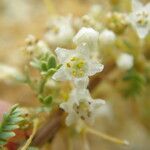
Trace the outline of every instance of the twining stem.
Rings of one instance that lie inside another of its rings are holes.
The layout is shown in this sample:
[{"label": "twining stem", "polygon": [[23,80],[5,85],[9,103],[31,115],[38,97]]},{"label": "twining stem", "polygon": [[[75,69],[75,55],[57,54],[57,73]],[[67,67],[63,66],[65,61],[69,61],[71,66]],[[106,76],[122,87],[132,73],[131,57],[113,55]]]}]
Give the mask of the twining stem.
[{"label": "twining stem", "polygon": [[33,120],[33,130],[31,135],[25,144],[20,150],[27,150],[32,141],[33,138],[37,130],[38,125],[39,123],[38,119],[34,119],[36,120]]},{"label": "twining stem", "polygon": [[97,131],[89,127],[86,127],[86,131],[93,134],[98,136],[99,137],[112,142],[123,145],[129,145],[129,142],[128,141],[119,139],[115,137],[113,137],[99,131]]}]

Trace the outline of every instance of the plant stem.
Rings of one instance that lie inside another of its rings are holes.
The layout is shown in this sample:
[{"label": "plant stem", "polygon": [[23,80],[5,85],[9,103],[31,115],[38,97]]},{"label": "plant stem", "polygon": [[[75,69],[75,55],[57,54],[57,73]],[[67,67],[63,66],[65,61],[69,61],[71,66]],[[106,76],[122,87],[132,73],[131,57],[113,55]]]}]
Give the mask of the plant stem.
[{"label": "plant stem", "polygon": [[87,127],[86,130],[88,132],[98,136],[99,137],[103,138],[104,139],[118,144],[129,145],[129,142],[125,140],[118,139],[118,138],[107,135],[99,131],[97,131],[89,127]]},{"label": "plant stem", "polygon": [[56,134],[60,128],[62,124],[61,124],[64,117],[63,116],[64,112],[60,109],[59,109],[55,112],[54,112],[47,122],[39,129],[34,138],[32,142],[32,145],[35,146],[40,146],[44,145],[47,141],[51,141]]},{"label": "plant stem", "polygon": [[22,150],[27,150],[32,141],[33,138],[37,130],[37,129],[39,122],[36,118],[33,122],[33,130],[31,135],[25,144],[21,149]]}]

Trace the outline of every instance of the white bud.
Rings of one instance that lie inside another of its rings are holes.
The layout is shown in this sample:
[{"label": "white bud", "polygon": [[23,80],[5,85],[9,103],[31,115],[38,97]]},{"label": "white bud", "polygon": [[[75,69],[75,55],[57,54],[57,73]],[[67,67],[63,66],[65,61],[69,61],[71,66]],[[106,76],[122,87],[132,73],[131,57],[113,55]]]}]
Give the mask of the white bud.
[{"label": "white bud", "polygon": [[82,27],[76,35],[74,36],[73,41],[76,45],[79,45],[83,43],[86,43],[90,45],[91,43],[92,45],[97,42],[98,42],[99,32],[98,32],[91,28]]},{"label": "white bud", "polygon": [[124,70],[128,70],[132,68],[133,66],[133,60],[134,60],[133,56],[126,53],[124,53],[120,55],[117,60],[117,65],[120,69]]},{"label": "white bud", "polygon": [[38,49],[39,49],[42,54],[49,52],[50,52],[50,50],[46,43],[44,41],[40,40],[37,44]]},{"label": "white bud", "polygon": [[36,42],[37,38],[36,40],[36,37],[31,34],[29,34],[25,40],[25,41],[27,44],[32,43],[32,44]]},{"label": "white bud", "polygon": [[114,32],[110,30],[106,29],[100,33],[99,38],[99,42],[102,44],[111,44],[116,40],[116,36]]}]

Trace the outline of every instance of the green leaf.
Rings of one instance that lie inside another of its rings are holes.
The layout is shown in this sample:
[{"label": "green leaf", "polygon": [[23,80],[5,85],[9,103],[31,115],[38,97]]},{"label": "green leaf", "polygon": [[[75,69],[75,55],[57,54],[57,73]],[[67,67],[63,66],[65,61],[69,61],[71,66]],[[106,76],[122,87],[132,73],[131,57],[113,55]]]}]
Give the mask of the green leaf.
[{"label": "green leaf", "polygon": [[2,146],[6,144],[8,139],[16,135],[15,134],[13,131],[18,128],[19,128],[19,125],[18,125],[22,120],[23,122],[24,118],[20,116],[23,115],[22,110],[18,108],[20,106],[16,105],[13,105],[10,111],[10,112],[7,113],[3,115],[3,119],[0,125],[0,146]]},{"label": "green leaf", "polygon": [[53,99],[52,96],[48,95],[50,96],[45,97],[44,100],[44,104],[46,105],[50,105],[51,104]]},{"label": "green leaf", "polygon": [[57,64],[56,65],[56,60],[54,56],[51,56],[48,60],[48,69],[53,68],[55,68]]},{"label": "green leaf", "polygon": [[5,126],[4,126],[3,130],[6,131],[11,131],[20,127],[17,125],[7,125]]},{"label": "green leaf", "polygon": [[18,123],[24,120],[22,117],[12,117],[14,118],[10,118],[9,122],[12,123],[10,122],[17,123]]},{"label": "green leaf", "polygon": [[1,132],[0,135],[0,139],[3,139],[4,140],[12,137],[16,135],[15,134],[14,132]]},{"label": "green leaf", "polygon": [[7,141],[0,140],[0,146],[3,145],[7,144]]},{"label": "green leaf", "polygon": [[47,63],[44,61],[41,62],[41,67],[43,71],[47,71]]}]

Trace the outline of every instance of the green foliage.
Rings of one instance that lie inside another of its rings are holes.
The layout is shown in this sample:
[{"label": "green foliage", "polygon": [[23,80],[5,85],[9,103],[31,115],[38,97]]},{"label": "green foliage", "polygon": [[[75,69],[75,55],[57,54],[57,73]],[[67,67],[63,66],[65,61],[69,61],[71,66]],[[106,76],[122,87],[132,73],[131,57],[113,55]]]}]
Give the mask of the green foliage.
[{"label": "green foliage", "polygon": [[40,95],[39,98],[39,99],[41,102],[42,103],[46,106],[50,106],[52,104],[52,100],[53,100],[52,96],[50,95],[43,97],[45,96]]},{"label": "green foliage", "polygon": [[12,107],[9,113],[4,114],[2,122],[0,124],[0,146],[2,146],[6,144],[8,139],[15,136],[15,133],[13,132],[14,130],[19,128],[19,123],[20,123],[24,120],[22,116],[23,115],[22,111],[18,106],[17,104],[13,106]]},{"label": "green foliage", "polygon": [[47,53],[37,58],[33,58],[33,59],[30,63],[30,64],[33,68],[38,69],[41,75],[41,77],[38,81],[37,78],[35,83],[34,80],[35,79],[31,79],[29,70],[29,66],[28,69],[26,72],[26,79],[25,83],[28,83],[33,90],[34,90],[37,95],[38,98],[43,105],[42,107],[47,107],[51,106],[52,102],[52,96],[48,95],[45,95],[44,91],[45,87],[45,85],[48,79],[59,69],[61,65],[57,65],[56,59],[54,55],[50,53]]},{"label": "green foliage", "polygon": [[41,74],[45,76],[52,76],[57,70],[60,66],[59,65],[57,66],[56,60],[54,56],[52,54],[46,53],[48,54],[45,54],[39,58],[34,58],[32,62],[30,63],[32,67],[36,68],[36,69],[40,70]]},{"label": "green foliage", "polygon": [[144,85],[146,82],[145,78],[143,74],[141,74],[135,70],[131,70],[127,72],[123,78],[124,81],[127,82],[128,82],[128,87],[124,90],[125,96],[129,97],[130,96],[135,96],[141,93],[142,89],[143,89]]}]

